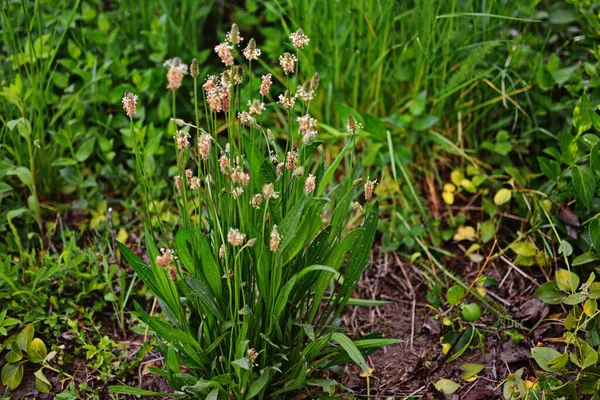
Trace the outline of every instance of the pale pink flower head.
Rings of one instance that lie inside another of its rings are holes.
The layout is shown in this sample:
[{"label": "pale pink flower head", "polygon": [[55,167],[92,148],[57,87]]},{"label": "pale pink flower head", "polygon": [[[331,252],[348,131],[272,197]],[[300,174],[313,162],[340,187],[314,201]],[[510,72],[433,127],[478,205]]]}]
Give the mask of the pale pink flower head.
[{"label": "pale pink flower head", "polygon": [[269,183],[264,185],[262,190],[262,194],[265,199],[269,199],[272,198],[276,199],[279,197],[279,193],[274,190],[274,186],[273,183]]},{"label": "pale pink flower head", "polygon": [[246,235],[241,233],[238,229],[230,228],[229,232],[228,233],[228,242],[233,246],[238,246],[242,245],[245,239]]},{"label": "pale pink flower head", "polygon": [[186,180],[188,184],[189,186],[193,177],[193,173],[191,169],[187,169],[186,168],[185,173]]},{"label": "pale pink flower head", "polygon": [[189,146],[189,140],[190,136],[188,132],[177,130],[174,136],[177,144],[177,148],[180,150],[183,150]]},{"label": "pale pink flower head", "polygon": [[263,199],[263,195],[259,193],[252,195],[252,197],[250,203],[254,208],[259,209],[262,203]]},{"label": "pale pink flower head", "polygon": [[300,49],[308,45],[310,41],[310,38],[304,33],[302,29],[298,29],[297,31],[290,34],[290,39],[292,40],[292,44],[297,48]]},{"label": "pale pink flower head", "polygon": [[308,195],[309,194],[313,193],[316,187],[316,178],[314,175],[310,174],[309,174],[305,182],[305,191]]},{"label": "pale pink flower head", "polygon": [[270,235],[270,250],[273,252],[277,251],[279,248],[281,240],[281,236],[278,231],[277,225],[274,225]]},{"label": "pale pink flower head", "polygon": [[272,75],[270,74],[266,74],[261,77],[261,79],[260,94],[263,96],[267,95],[269,91],[272,84]]},{"label": "pale pink flower head", "polygon": [[299,131],[303,136],[303,143],[305,144],[311,141],[317,134],[316,125],[317,121],[308,114],[301,117],[296,117],[299,124]]},{"label": "pale pink flower head", "polygon": [[289,171],[293,171],[297,166],[298,152],[295,150],[291,151],[290,150],[287,154],[286,165],[286,169]]},{"label": "pale pink flower head", "polygon": [[373,195],[375,186],[377,184],[377,180],[370,181],[368,177],[364,185],[364,196],[367,201],[371,199]]},{"label": "pale pink flower head", "polygon": [[283,94],[279,94],[279,103],[283,105],[283,107],[289,110],[293,108],[296,100],[296,96],[294,94],[292,97],[291,92],[287,91]]},{"label": "pale pink flower head", "polygon": [[131,118],[136,115],[137,111],[137,104],[138,96],[127,90],[124,95],[123,99],[122,100],[124,111],[126,112],[127,116]]},{"label": "pale pink flower head", "polygon": [[261,54],[261,50],[256,47],[256,43],[254,39],[252,37],[248,43],[247,47],[243,50],[243,53],[247,60],[257,60],[258,58]]},{"label": "pale pink flower head", "polygon": [[190,187],[192,190],[196,190],[200,188],[201,186],[201,180],[197,177],[192,177],[190,181]]},{"label": "pale pink flower head", "polygon": [[234,61],[233,55],[231,49],[232,51],[232,46],[227,43],[222,43],[216,46],[215,46],[214,50],[217,54],[225,66],[229,66],[233,65]]},{"label": "pale pink flower head", "polygon": [[256,122],[255,118],[248,112],[244,111],[240,113],[239,112],[238,117],[243,125],[250,126],[256,126]]},{"label": "pale pink flower head", "polygon": [[177,258],[174,251],[170,249],[161,248],[160,250],[162,254],[156,257],[156,264],[163,268],[166,268],[172,265]]},{"label": "pale pink flower head", "polygon": [[249,110],[248,112],[253,115],[261,115],[262,113],[265,109],[265,104],[259,100],[255,99],[251,101],[249,99],[248,104]]},{"label": "pale pink flower head", "polygon": [[174,176],[174,181],[177,192],[180,196],[182,193],[181,178],[179,175],[175,175],[177,176]]},{"label": "pale pink flower head", "polygon": [[297,92],[297,96],[301,98],[303,101],[308,102],[312,100],[314,96],[314,90],[312,90],[310,85],[310,81],[308,81],[302,86],[298,87]]},{"label": "pale pink flower head", "polygon": [[284,52],[279,58],[279,61],[281,66],[283,70],[286,75],[294,72],[295,67],[295,63],[297,60],[296,56],[288,52]]},{"label": "pale pink flower head", "polygon": [[229,174],[231,171],[229,158],[227,156],[223,155],[221,155],[221,157],[219,159],[219,164],[221,172],[225,174]]},{"label": "pale pink flower head", "polygon": [[211,135],[205,132],[200,135],[198,142],[198,151],[200,155],[202,160],[205,161],[209,158],[212,145],[212,139]]},{"label": "pale pink flower head", "polygon": [[167,88],[170,89],[175,90],[180,88],[182,83],[183,78],[188,72],[188,65],[181,62],[181,60],[179,57],[175,57],[164,62],[163,66],[168,68],[167,77]]}]

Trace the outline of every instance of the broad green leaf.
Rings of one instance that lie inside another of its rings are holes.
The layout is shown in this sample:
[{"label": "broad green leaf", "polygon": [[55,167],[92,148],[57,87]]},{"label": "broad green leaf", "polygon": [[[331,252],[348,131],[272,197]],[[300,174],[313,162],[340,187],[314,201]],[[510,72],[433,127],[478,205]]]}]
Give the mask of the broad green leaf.
[{"label": "broad green leaf", "polygon": [[550,281],[543,284],[535,290],[535,295],[538,299],[547,304],[560,304],[565,297],[565,293],[559,290],[555,281]]},{"label": "broad green leaf", "polygon": [[480,364],[470,363],[466,363],[461,366],[462,371],[463,369],[463,373],[460,377],[464,380],[469,380],[474,377],[481,371],[483,370],[484,366],[485,365]]},{"label": "broad green leaf", "polygon": [[509,202],[512,196],[512,192],[508,189],[504,188],[502,188],[495,194],[494,199],[494,203],[497,205],[501,205],[506,203]]},{"label": "broad green leaf", "polygon": [[45,360],[47,354],[47,350],[46,346],[42,340],[38,338],[34,338],[29,345],[27,352],[28,357],[30,362],[35,363],[40,363]]},{"label": "broad green leaf", "polygon": [[445,394],[451,394],[453,393],[460,388],[460,385],[449,379],[441,379],[434,383],[434,387],[438,390],[443,392]]},{"label": "broad green leaf", "polygon": [[1,380],[3,386],[8,386],[11,391],[17,388],[21,382],[23,378],[24,370],[23,364],[19,363],[6,363],[2,369],[1,374]]},{"label": "broad green leaf", "polygon": [[571,360],[581,368],[584,369],[591,366],[595,365],[598,361],[598,352],[589,344],[584,340],[578,339],[575,346],[576,352],[576,357],[572,357]]},{"label": "broad green leaf", "polygon": [[34,328],[32,324],[27,324],[21,331],[17,336],[15,340],[18,346],[22,351],[26,352],[30,343],[33,339],[34,333]]},{"label": "broad green leaf", "polygon": [[585,301],[586,300],[586,296],[584,294],[580,293],[573,293],[563,300],[564,304],[571,305],[579,304]]},{"label": "broad green leaf", "polygon": [[50,382],[48,380],[44,375],[43,373],[43,369],[38,369],[34,374],[34,375],[36,379],[35,383],[36,387],[39,391],[43,393],[47,393],[51,390],[52,386]]},{"label": "broad green leaf", "polygon": [[522,241],[524,242],[520,242],[514,243],[511,247],[511,249],[518,255],[527,257],[531,257],[535,256],[538,252],[536,246],[532,243],[528,241]]},{"label": "broad green leaf", "polygon": [[590,239],[591,239],[593,245],[597,252],[600,252],[600,219],[595,218],[591,221],[588,228],[589,230]]},{"label": "broad green leaf", "polygon": [[108,387],[109,392],[117,394],[124,394],[140,396],[158,396],[165,397],[163,396],[172,397],[183,397],[187,395],[180,393],[158,392],[151,391],[142,389],[135,387],[120,385],[114,385]]},{"label": "broad green leaf", "polygon": [[474,303],[470,303],[472,304],[465,304],[462,309],[462,315],[464,320],[468,322],[474,322],[478,320],[480,318],[481,314],[481,310],[478,304]]},{"label": "broad green leaf", "polygon": [[316,193],[317,197],[322,196],[330,181],[333,177],[336,171],[344,156],[349,149],[353,147],[352,142],[349,142],[340,152],[336,158],[333,162],[327,169],[324,174],[323,177],[319,183]]},{"label": "broad green leaf", "polygon": [[578,276],[573,272],[569,271],[565,269],[558,269],[556,272],[556,280],[558,288],[565,291],[573,292],[578,289],[580,280]]},{"label": "broad green leaf", "polygon": [[[558,351],[551,348],[545,347],[533,347],[531,351],[532,356],[539,366],[544,370],[550,372],[555,372],[561,369],[564,365],[562,359],[558,358],[562,355]],[[558,359],[560,361],[556,363],[551,362]],[[565,365],[567,360],[564,360]]]},{"label": "broad green leaf", "polygon": [[447,300],[450,305],[456,305],[461,300],[465,293],[465,289],[462,286],[458,285],[454,285],[448,289],[447,294]]},{"label": "broad green leaf", "polygon": [[590,154],[590,167],[592,171],[600,171],[600,142],[597,142],[592,148]]},{"label": "broad green leaf", "polygon": [[578,150],[577,139],[573,136],[567,133],[563,133],[560,138],[561,142],[561,153],[562,159],[565,164],[569,165],[573,164],[576,158]]},{"label": "broad green leaf", "polygon": [[252,383],[248,392],[247,399],[250,399],[254,397],[260,393],[266,385],[268,383],[270,375],[270,369],[266,369],[258,379],[257,379]]},{"label": "broad green leaf", "polygon": [[230,362],[233,364],[245,370],[249,370],[250,368],[250,363],[248,359],[244,357],[243,357]]},{"label": "broad green leaf", "polygon": [[219,390],[218,388],[214,388],[207,396],[205,400],[217,400],[218,398]]},{"label": "broad green leaf", "polygon": [[198,297],[198,298],[219,320],[223,320],[224,318],[222,311],[219,308],[215,296],[209,286],[204,282],[199,279],[190,276],[186,276],[185,280],[190,288],[192,294]]},{"label": "broad green leaf", "polygon": [[540,168],[542,172],[548,179],[553,180],[557,178],[560,174],[561,170],[560,165],[558,162],[545,157],[538,157],[537,159]]},{"label": "broad green leaf", "polygon": [[599,254],[595,252],[589,251],[578,256],[573,260],[572,265],[573,266],[577,266],[586,264],[594,262],[600,260],[600,256]]},{"label": "broad green leaf", "polygon": [[[590,118],[589,111],[592,107],[588,96],[584,93],[580,98],[573,112],[573,124],[579,134],[588,130],[592,127],[592,122]],[[578,67],[574,66],[573,68]]]},{"label": "broad green leaf", "polygon": [[593,172],[588,167],[574,166],[571,175],[576,195],[579,201],[580,201],[584,208],[588,209],[591,205],[592,198],[596,189],[596,181]]},{"label": "broad green leaf", "polygon": [[93,135],[92,137],[84,141],[79,147],[75,155],[76,159],[80,162],[82,162],[88,159],[92,153],[94,149],[95,142],[95,138]]}]

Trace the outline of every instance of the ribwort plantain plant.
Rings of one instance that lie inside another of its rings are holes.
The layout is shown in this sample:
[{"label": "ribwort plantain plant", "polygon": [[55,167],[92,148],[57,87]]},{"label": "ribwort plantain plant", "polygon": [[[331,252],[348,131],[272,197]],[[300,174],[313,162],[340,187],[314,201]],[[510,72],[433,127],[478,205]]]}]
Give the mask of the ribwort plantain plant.
[{"label": "ribwort plantain plant", "polygon": [[[302,47],[309,45],[309,38],[300,30],[290,35],[291,49],[279,58],[282,73],[276,77],[270,74],[254,77],[252,66],[262,53],[252,38],[245,47],[238,28],[234,25],[223,43],[214,48],[226,68],[219,76],[208,76],[200,89],[198,61],[192,61],[190,68],[177,58],[165,63],[173,107],[171,129],[174,139],[178,173],[174,177],[174,194],[183,221],[170,248],[159,248],[154,240],[166,241],[165,234],[151,231],[149,199],[143,199],[146,222],[145,234],[149,266],[121,242],[118,249],[155,296],[165,317],[151,316],[136,303],[138,317],[155,332],[166,360],[164,371],[153,370],[165,376],[173,389],[198,398],[276,399],[309,385],[332,385],[331,380],[321,381],[330,367],[353,360],[368,373],[364,356],[383,346],[399,342],[376,335],[352,341],[339,326],[339,317],[368,263],[378,221],[378,204],[372,199],[374,180],[362,185],[360,162],[354,157],[354,132],[361,127],[351,123],[346,146],[328,167],[319,148],[323,143],[316,140],[317,122],[309,113],[311,98],[318,85],[318,74],[304,83],[298,78]],[[194,124],[176,116],[178,91],[185,87],[188,70],[193,82]],[[268,128],[267,100],[280,99],[268,108],[286,117],[275,134]],[[351,175],[334,182],[333,178],[341,161],[356,165]],[[127,115],[134,118],[137,98],[128,91],[123,102]],[[133,392],[131,388],[113,387],[113,392]],[[146,179],[141,164],[137,179]],[[283,88],[278,96],[272,94],[278,85]]]}]

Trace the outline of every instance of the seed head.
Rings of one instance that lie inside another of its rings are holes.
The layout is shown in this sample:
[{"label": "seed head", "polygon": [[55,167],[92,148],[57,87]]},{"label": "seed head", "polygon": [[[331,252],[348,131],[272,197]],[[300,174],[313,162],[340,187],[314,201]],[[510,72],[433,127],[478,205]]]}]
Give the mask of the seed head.
[{"label": "seed head", "polygon": [[230,43],[234,45],[238,44],[244,40],[243,37],[240,36],[239,31],[237,24],[233,23],[230,30],[226,35],[226,40]]},{"label": "seed head", "polygon": [[353,210],[357,210],[362,211],[362,209],[363,209],[361,204],[355,201],[351,203],[351,206]]},{"label": "seed head", "polygon": [[177,148],[180,150],[183,150],[189,146],[189,140],[190,136],[188,132],[177,130],[174,136],[177,144]]},{"label": "seed head", "polygon": [[320,77],[319,79],[319,74],[315,72],[313,76],[310,81],[310,86],[312,90],[316,90],[318,88]]},{"label": "seed head", "polygon": [[276,199],[279,197],[279,193],[274,190],[274,187],[273,183],[268,183],[263,186],[262,192],[263,196],[266,200],[271,198]]},{"label": "seed head", "polygon": [[138,96],[134,94],[128,90],[126,90],[124,96],[122,100],[124,111],[126,112],[127,116],[131,118],[136,115],[137,111],[137,104]]},{"label": "seed head", "polygon": [[243,51],[244,56],[249,60],[257,60],[260,55],[261,55],[261,50],[256,47],[256,43],[253,37],[252,39],[250,39],[247,46]]},{"label": "seed head", "polygon": [[233,187],[232,185],[231,192],[233,199],[236,199],[243,194],[244,190],[243,188],[238,186],[237,187]]},{"label": "seed head", "polygon": [[233,81],[234,85],[238,85],[242,83],[243,81],[244,71],[242,67],[242,66],[237,65],[233,67]]},{"label": "seed head", "polygon": [[167,268],[173,264],[175,259],[177,258],[174,251],[170,249],[161,248],[160,250],[162,254],[156,257],[156,264],[163,268]]},{"label": "seed head", "polygon": [[168,68],[167,77],[167,88],[170,89],[175,90],[180,88],[182,83],[183,78],[188,72],[188,65],[181,62],[181,60],[178,56],[168,60],[163,63],[163,66]]},{"label": "seed head", "polygon": [[222,43],[216,46],[215,46],[214,50],[217,54],[225,66],[229,66],[233,65],[234,61],[233,55],[231,49],[232,51],[232,46],[227,43]]},{"label": "seed head", "polygon": [[187,180],[188,185],[191,184],[191,181],[193,177],[193,173],[191,169],[186,169],[185,172],[186,182]]},{"label": "seed head", "polygon": [[292,44],[297,48],[300,49],[309,44],[310,40],[306,34],[304,33],[302,29],[298,29],[298,30],[290,35],[290,39],[292,40]]},{"label": "seed head", "polygon": [[190,70],[190,75],[195,79],[198,77],[199,73],[199,69],[198,60],[195,58],[194,58],[191,63]]},{"label": "seed head", "polygon": [[296,117],[299,124],[299,131],[303,136],[303,143],[305,144],[309,142],[317,135],[316,125],[317,121],[308,114],[307,114],[302,117]]},{"label": "seed head", "polygon": [[212,139],[211,135],[205,132],[200,135],[198,142],[198,151],[200,155],[202,160],[205,161],[209,158],[212,144]]},{"label": "seed head", "polygon": [[352,114],[348,114],[347,121],[347,128],[348,132],[354,132],[358,129],[360,129],[363,127],[362,124],[359,123]]},{"label": "seed head", "polygon": [[277,251],[279,247],[281,240],[281,236],[278,231],[277,226],[278,225],[274,225],[272,231],[270,235],[270,250],[273,252]]},{"label": "seed head", "polygon": [[254,362],[256,359],[258,354],[255,349],[252,348],[247,351],[246,358],[250,361]]},{"label": "seed head", "polygon": [[219,159],[219,163],[220,169],[222,173],[227,174],[231,173],[231,169],[229,163],[229,158],[224,155],[220,155],[222,156]]},{"label": "seed head", "polygon": [[305,182],[305,191],[308,195],[309,194],[313,193],[316,187],[316,178],[314,175],[310,174],[309,174]]},{"label": "seed head", "polygon": [[374,190],[375,185],[377,184],[377,180],[370,181],[368,177],[367,179],[364,186],[364,196],[366,201],[370,200],[372,198]]},{"label": "seed head", "polygon": [[219,249],[219,257],[222,258],[226,255],[226,248],[225,244],[222,244]]},{"label": "seed head", "polygon": [[279,61],[281,66],[283,70],[286,75],[294,72],[295,63],[297,60],[296,56],[288,52],[284,52],[279,58]]},{"label": "seed head", "polygon": [[245,239],[246,235],[241,233],[238,229],[230,228],[230,229],[228,233],[228,242],[233,246],[238,246],[242,245]]},{"label": "seed head", "polygon": [[266,74],[261,77],[260,95],[264,96],[268,93],[272,84],[272,75],[270,74]]},{"label": "seed head", "polygon": [[293,173],[296,178],[300,178],[304,173],[304,167],[302,166],[298,166],[294,171]]},{"label": "seed head", "polygon": [[286,91],[285,94],[280,94],[279,97],[279,103],[283,105],[283,107],[289,110],[293,108],[295,103],[296,97],[296,95],[292,96],[289,91]]}]

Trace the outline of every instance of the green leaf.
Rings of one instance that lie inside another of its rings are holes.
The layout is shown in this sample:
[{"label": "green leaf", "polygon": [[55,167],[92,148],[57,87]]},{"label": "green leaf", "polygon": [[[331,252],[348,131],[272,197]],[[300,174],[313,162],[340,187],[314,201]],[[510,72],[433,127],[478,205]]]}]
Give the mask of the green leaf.
[{"label": "green leaf", "polygon": [[27,351],[28,347],[32,340],[34,335],[34,328],[32,324],[29,324],[25,326],[25,327],[17,336],[15,340],[18,346],[21,350],[25,352]]},{"label": "green leaf", "polygon": [[575,71],[579,68],[579,65],[573,65],[575,66],[558,69],[552,72],[552,75],[555,81],[559,86],[563,86],[571,77]]},{"label": "green leaf", "polygon": [[564,163],[568,165],[573,164],[576,158],[578,150],[577,141],[575,137],[568,133],[563,133],[560,138],[561,142],[561,155]]},{"label": "green leaf", "polygon": [[580,98],[573,112],[573,124],[579,134],[588,130],[592,127],[592,122],[590,117],[589,112],[592,108],[588,95],[584,93]]},{"label": "green leaf", "polygon": [[569,271],[565,269],[558,269],[556,272],[556,280],[558,288],[562,290],[572,292],[576,291],[579,286],[580,278],[573,272]]},{"label": "green leaf", "polygon": [[481,310],[478,304],[474,303],[470,303],[472,304],[465,304],[462,309],[462,315],[464,320],[468,322],[474,322],[478,320],[480,318],[481,314]]},{"label": "green leaf", "polygon": [[582,339],[578,339],[575,346],[577,359],[578,359],[579,363],[575,362],[580,368],[584,369],[591,366],[595,365],[598,361],[598,353],[592,346]]},{"label": "green leaf", "polygon": [[[544,370],[550,372],[555,372],[561,369],[564,365],[561,358],[561,353],[551,348],[545,347],[533,347],[531,351],[532,356],[539,366]],[[567,360],[564,360],[565,365]]]},{"label": "green leaf", "polygon": [[445,394],[451,394],[453,393],[460,388],[460,385],[449,379],[441,379],[434,383],[434,387],[439,391],[441,391]]},{"label": "green leaf", "polygon": [[47,354],[47,350],[46,346],[42,340],[38,338],[34,338],[29,345],[27,351],[28,357],[30,362],[35,363],[40,363],[45,360]]},{"label": "green leaf", "polygon": [[535,245],[532,243],[528,241],[522,241],[524,242],[520,242],[514,243],[511,247],[511,249],[518,255],[528,257],[532,257],[536,255],[538,251]]},{"label": "green leaf", "polygon": [[593,173],[587,166],[574,166],[571,175],[576,195],[579,201],[580,201],[584,208],[589,209],[596,189],[596,181]]},{"label": "green leaf", "polygon": [[22,381],[24,373],[24,366],[20,363],[7,363],[3,368],[1,372],[1,380],[3,386],[8,386],[10,390],[16,389]]},{"label": "green leaf", "polygon": [[560,304],[565,297],[565,293],[559,290],[555,281],[550,281],[543,284],[535,290],[535,295],[538,299],[547,304]]},{"label": "green leaf", "polygon": [[35,383],[36,387],[39,391],[43,393],[47,393],[51,390],[52,386],[50,382],[48,380],[44,375],[43,373],[43,369],[38,369],[34,374],[34,375],[36,379]]},{"label": "green leaf", "polygon": [[462,371],[463,369],[463,373],[460,377],[464,380],[468,380],[472,378],[478,374],[479,372],[483,370],[484,366],[484,365],[480,364],[470,363],[466,363],[461,366]]},{"label": "green leaf", "polygon": [[577,266],[586,264],[600,260],[600,256],[599,254],[595,252],[590,251],[585,253],[584,253],[575,258],[572,263],[572,266]]},{"label": "green leaf", "polygon": [[461,300],[465,293],[465,289],[461,286],[457,285],[454,285],[448,289],[447,294],[447,300],[450,305],[456,305]]},{"label": "green leaf", "polygon": [[590,152],[590,167],[592,171],[600,171],[600,142],[597,142],[592,148]]},{"label": "green leaf", "polygon": [[595,219],[590,222],[588,229],[589,229],[589,235],[593,245],[597,252],[600,252],[600,219]]},{"label": "green leaf", "polygon": [[423,91],[418,94],[418,95],[413,101],[410,105],[409,108],[410,111],[413,116],[417,116],[421,115],[424,111],[425,110],[427,95],[427,91]]},{"label": "green leaf", "polygon": [[21,350],[18,346],[13,346],[13,347],[6,355],[6,361],[10,363],[15,363],[22,360],[23,358],[23,354]]},{"label": "green leaf", "polygon": [[207,396],[205,400],[217,400],[218,398],[219,390],[218,388],[214,388]]},{"label": "green leaf", "polygon": [[584,294],[580,293],[573,293],[563,300],[564,304],[571,305],[579,304],[585,301],[586,300],[586,296]]},{"label": "green leaf", "polygon": [[548,179],[553,180],[557,178],[560,174],[561,170],[559,162],[550,159],[545,157],[537,157],[538,163],[541,171]]},{"label": "green leaf", "polygon": [[495,194],[494,199],[494,203],[497,205],[501,205],[506,203],[509,202],[512,196],[512,192],[508,189],[504,188],[502,188]]},{"label": "green leaf", "polygon": [[362,368],[364,372],[369,373],[369,369],[363,356],[351,339],[345,335],[341,333],[336,332],[331,334],[331,340],[338,343],[346,352],[351,359]]},{"label": "green leaf", "polygon": [[84,141],[79,147],[75,155],[75,158],[80,162],[82,162],[88,159],[92,153],[94,149],[95,141],[95,137],[92,136],[92,137]]},{"label": "green leaf", "polygon": [[270,369],[266,369],[259,378],[254,381],[250,387],[250,388],[248,392],[247,399],[250,399],[254,397],[260,393],[266,385],[268,383],[270,374]]},{"label": "green leaf", "polygon": [[117,394],[125,394],[141,396],[152,396],[183,397],[187,395],[180,393],[158,392],[140,389],[140,388],[121,385],[108,386],[109,392]]},{"label": "green leaf", "polygon": [[245,370],[249,370],[250,368],[250,364],[248,359],[244,357],[243,357],[230,362],[233,364]]},{"label": "green leaf", "polygon": [[333,162],[327,169],[324,174],[323,177],[319,183],[316,193],[317,197],[322,196],[330,181],[333,177],[336,171],[344,156],[349,149],[353,147],[353,143],[349,142],[340,152],[336,158]]},{"label": "green leaf", "polygon": [[220,321],[224,320],[223,314],[219,308],[217,304],[215,296],[209,286],[204,282],[199,279],[189,276],[185,276],[185,280],[190,288],[192,294],[198,297],[198,298]]}]

